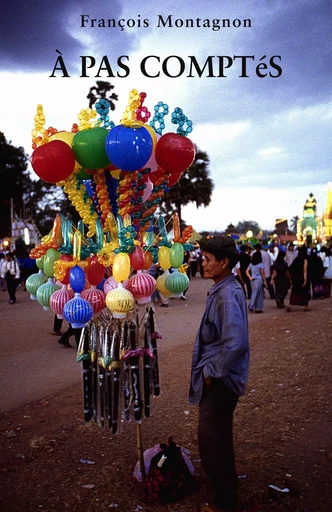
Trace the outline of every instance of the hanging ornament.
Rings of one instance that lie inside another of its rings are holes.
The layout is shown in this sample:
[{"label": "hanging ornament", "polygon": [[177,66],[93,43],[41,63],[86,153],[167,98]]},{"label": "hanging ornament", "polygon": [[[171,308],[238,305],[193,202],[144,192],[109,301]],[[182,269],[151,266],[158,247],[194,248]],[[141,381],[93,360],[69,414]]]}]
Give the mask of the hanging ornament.
[{"label": "hanging ornament", "polygon": [[44,273],[43,270],[40,269],[38,273],[30,275],[27,279],[25,285],[27,290],[30,294],[30,298],[33,300],[37,300],[36,294],[39,287],[47,282],[47,278]]},{"label": "hanging ornament", "polygon": [[128,289],[132,294],[136,300],[139,305],[146,304],[151,301],[151,296],[156,288],[156,282],[154,278],[150,274],[144,273],[140,270],[138,270],[136,275],[134,275],[129,279],[128,284]]},{"label": "hanging ornament", "polygon": [[50,309],[50,299],[52,295],[55,291],[59,290],[61,288],[54,283],[52,278],[49,278],[47,282],[39,287],[37,290],[36,296],[37,300],[43,307],[44,311],[49,311]]},{"label": "hanging ornament", "polygon": [[68,301],[65,305],[63,311],[63,317],[71,324],[73,328],[83,328],[91,319],[93,315],[93,309],[90,303],[82,298],[79,293],[75,293],[74,298]]},{"label": "hanging ornament", "polygon": [[55,314],[56,312],[58,319],[63,319],[63,310],[66,303],[70,300],[74,298],[74,292],[71,290],[69,290],[66,284],[63,284],[60,290],[55,291],[52,295],[50,299],[50,307]]},{"label": "hanging ornament", "polygon": [[88,301],[91,305],[93,309],[93,313],[96,314],[103,310],[105,308],[106,304],[105,300],[106,296],[104,292],[96,287],[97,286],[93,285],[89,289],[82,291],[81,296],[84,299]]},{"label": "hanging ornament", "polygon": [[119,283],[117,288],[110,291],[106,296],[106,305],[111,312],[114,318],[119,318],[123,319],[126,318],[126,314],[134,308],[135,300],[131,292],[130,292],[123,287],[122,283]]},{"label": "hanging ornament", "polygon": [[175,269],[173,273],[168,276],[165,280],[165,284],[167,289],[173,294],[177,296],[181,295],[183,291],[187,289],[189,285],[189,279],[187,275],[180,272],[176,269]]}]

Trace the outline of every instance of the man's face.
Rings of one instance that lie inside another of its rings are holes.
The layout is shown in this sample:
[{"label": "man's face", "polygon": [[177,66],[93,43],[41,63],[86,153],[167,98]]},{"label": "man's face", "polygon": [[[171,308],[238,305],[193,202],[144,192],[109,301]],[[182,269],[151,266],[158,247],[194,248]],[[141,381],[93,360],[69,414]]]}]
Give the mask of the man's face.
[{"label": "man's face", "polygon": [[216,258],[213,254],[203,251],[202,252],[202,257],[203,255],[202,264],[204,272],[204,279],[212,279],[215,283],[218,282],[231,273],[230,269],[228,267],[229,259],[225,258],[219,261]]}]

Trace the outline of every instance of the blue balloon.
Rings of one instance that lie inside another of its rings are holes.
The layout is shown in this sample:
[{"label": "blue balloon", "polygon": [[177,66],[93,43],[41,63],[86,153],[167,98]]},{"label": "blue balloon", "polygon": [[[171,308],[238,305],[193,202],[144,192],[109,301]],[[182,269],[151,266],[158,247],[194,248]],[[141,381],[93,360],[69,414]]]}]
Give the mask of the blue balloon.
[{"label": "blue balloon", "polygon": [[[84,299],[77,293],[74,298],[68,301],[65,305],[63,311],[63,315],[65,319],[71,324],[73,328],[83,328],[86,324],[92,318],[93,314],[93,309],[91,305],[88,301]],[[78,266],[73,268],[79,268]]]},{"label": "blue balloon", "polygon": [[153,145],[153,141],[151,135],[147,129],[143,127],[135,128],[127,127],[122,125],[118,125],[109,131],[105,141],[106,154],[113,164],[120,169],[127,171],[135,171],[141,169],[148,161],[152,153]]},{"label": "blue balloon", "polygon": [[90,180],[83,180],[84,185],[85,185],[88,196],[91,198],[94,196],[95,192],[95,185],[93,181],[94,180],[88,179]]},{"label": "blue balloon", "polygon": [[85,274],[83,269],[77,265],[75,267],[71,268],[69,276],[70,285],[72,289],[75,293],[79,293],[84,290],[85,282]]},{"label": "blue balloon", "polygon": [[97,285],[97,289],[101,289],[100,290],[104,291],[104,283],[106,280],[104,277],[101,282]]}]

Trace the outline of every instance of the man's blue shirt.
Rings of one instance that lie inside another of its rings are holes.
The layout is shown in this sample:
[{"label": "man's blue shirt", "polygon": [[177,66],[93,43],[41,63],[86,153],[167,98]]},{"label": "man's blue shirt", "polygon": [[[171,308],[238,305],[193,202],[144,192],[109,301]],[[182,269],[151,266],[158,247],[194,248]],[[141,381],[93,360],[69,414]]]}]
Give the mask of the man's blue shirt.
[{"label": "man's blue shirt", "polygon": [[245,297],[242,287],[235,278],[233,273],[214,285],[208,292],[206,307],[196,338],[193,352],[192,365],[192,374],[189,398],[190,404],[196,404],[200,402],[202,393],[204,377],[220,378],[238,397],[244,394],[248,378],[249,366],[249,343],[247,309]]}]

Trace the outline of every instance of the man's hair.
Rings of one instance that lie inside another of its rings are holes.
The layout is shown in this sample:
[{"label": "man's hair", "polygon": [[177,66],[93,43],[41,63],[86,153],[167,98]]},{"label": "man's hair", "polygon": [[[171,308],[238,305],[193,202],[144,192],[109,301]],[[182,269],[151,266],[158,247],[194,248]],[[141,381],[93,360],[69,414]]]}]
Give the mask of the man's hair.
[{"label": "man's hair", "polygon": [[226,256],[220,251],[216,251],[212,253],[215,257],[217,261],[221,261],[221,260],[226,258],[227,257],[229,261],[228,265],[228,269],[229,268],[232,270],[237,263],[239,259],[237,255],[231,256]]}]

